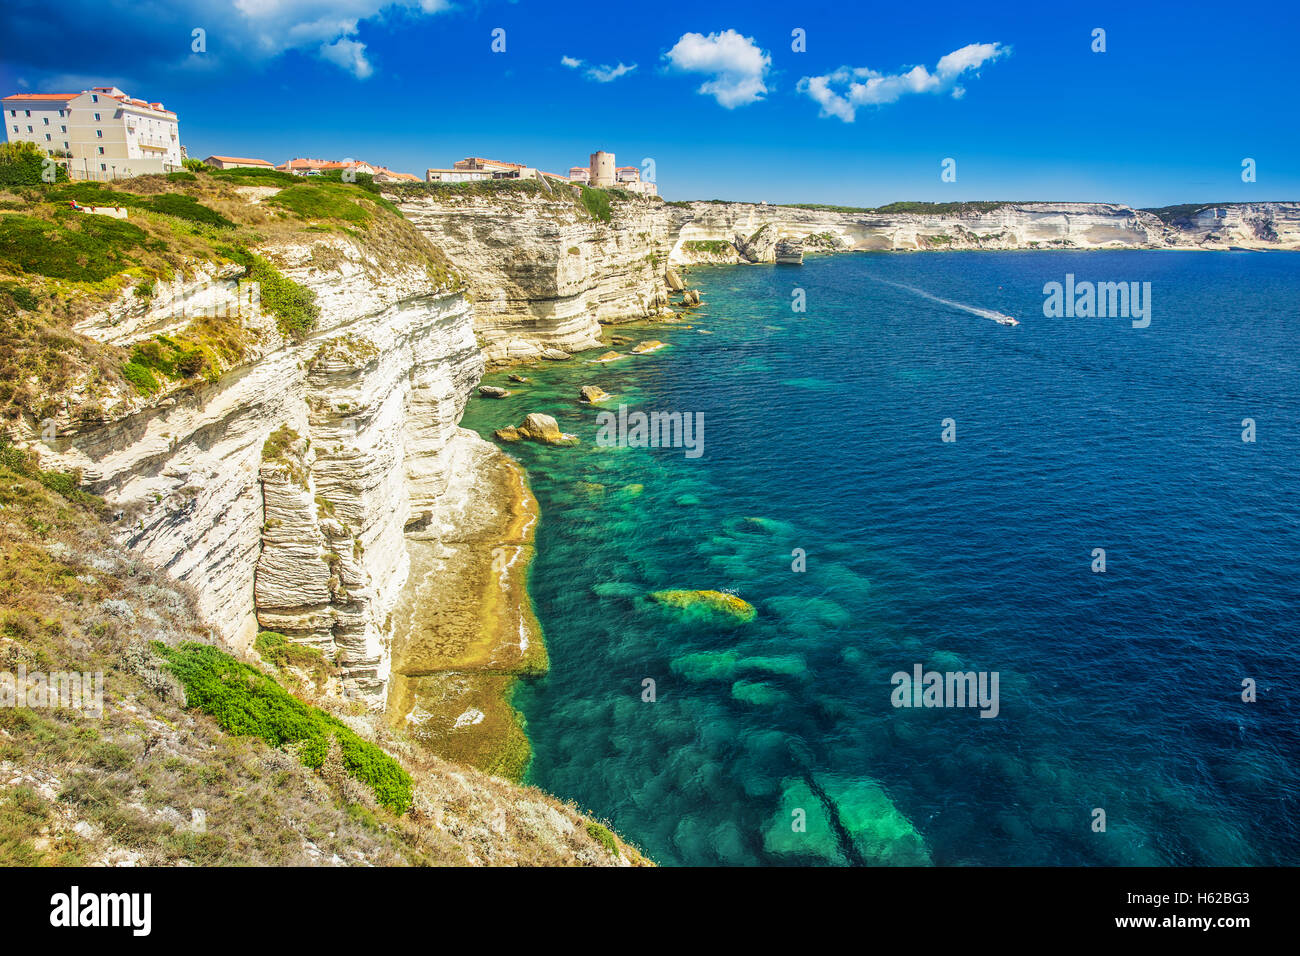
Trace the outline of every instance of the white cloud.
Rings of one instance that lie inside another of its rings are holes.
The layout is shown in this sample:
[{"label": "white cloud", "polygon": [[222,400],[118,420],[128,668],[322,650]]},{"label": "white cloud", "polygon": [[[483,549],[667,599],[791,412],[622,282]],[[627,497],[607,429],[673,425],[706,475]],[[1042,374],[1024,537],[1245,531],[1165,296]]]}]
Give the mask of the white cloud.
[{"label": "white cloud", "polygon": [[845,122],[854,122],[857,107],[891,104],[908,94],[948,93],[955,99],[961,99],[967,91],[956,82],[962,75],[1010,54],[1011,47],[998,43],[969,44],[940,58],[933,72],[922,66],[916,66],[904,72],[885,74],[866,68],[842,67],[828,74],[801,78],[797,88],[818,103],[823,117],[836,117]]},{"label": "white cloud", "polygon": [[450,8],[449,0],[235,0],[233,7],[242,20],[230,25],[232,10],[225,3],[213,4],[204,0],[195,6],[211,11],[212,23],[221,24],[228,38],[238,45],[245,46],[264,57],[274,57],[292,49],[315,50],[321,58],[338,66],[360,79],[368,78],[375,71],[367,57],[365,44],[356,39],[360,22],[377,20],[390,11],[416,16],[436,14]]},{"label": "white cloud", "polygon": [[[615,66],[603,65],[593,66],[584,71],[584,75],[591,80],[602,83],[608,83],[636,69],[638,64],[625,65],[621,61]],[[567,56],[561,56],[561,62],[563,66],[573,69],[582,67],[585,61],[581,59]]]},{"label": "white cloud", "polygon": [[731,28],[720,33],[712,33],[707,36],[697,33],[685,33],[665,55],[671,68],[681,72],[709,74],[713,77],[699,87],[698,93],[713,96],[721,106],[730,109],[761,100],[767,92],[765,80],[772,61],[770,55],[759,48],[752,38],[745,37]]},{"label": "white cloud", "polygon": [[620,61],[615,67],[604,65],[587,69],[586,75],[597,82],[604,83],[610,82],[636,69],[636,64],[626,65]]},{"label": "white cloud", "polygon": [[321,57],[352,73],[359,79],[367,79],[373,72],[373,68],[365,55],[365,44],[345,38],[341,38],[330,44],[321,44],[319,51]]}]

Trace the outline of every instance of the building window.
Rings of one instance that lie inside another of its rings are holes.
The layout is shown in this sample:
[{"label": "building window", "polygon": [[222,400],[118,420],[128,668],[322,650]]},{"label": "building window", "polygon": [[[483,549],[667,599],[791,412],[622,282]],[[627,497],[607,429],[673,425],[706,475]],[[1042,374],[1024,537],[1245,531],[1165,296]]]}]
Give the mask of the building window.
[{"label": "building window", "polygon": [[27,117],[31,117],[31,113],[30,109],[26,110],[25,111],[25,116]]},{"label": "building window", "polygon": [[92,94],[92,102],[94,103],[98,103],[98,98],[97,94]]},{"label": "building window", "polygon": [[49,125],[49,118],[44,116],[43,120],[43,124],[47,126]]},{"label": "building window", "polygon": [[45,134],[45,139],[48,141],[52,140],[51,139],[51,135],[48,133]]},{"label": "building window", "polygon": [[66,125],[61,125],[60,130],[62,133],[66,133],[67,129]]},{"label": "building window", "polygon": [[34,128],[30,125],[27,126],[27,131],[28,133],[32,133]]},{"label": "building window", "polygon": [[95,114],[94,112],[94,119],[96,122],[100,121],[100,113],[96,112]]},{"label": "building window", "polygon": [[97,139],[98,138],[102,138],[102,130],[96,130]]},{"label": "building window", "polygon": [[66,140],[63,145],[64,149],[67,150],[69,149],[69,144]]},{"label": "building window", "polygon": [[99,148],[98,146],[98,154],[103,155],[104,153],[104,147],[100,146]]},{"label": "building window", "polygon": [[107,167],[105,163],[101,163],[100,166],[101,171],[106,171]]},{"label": "building window", "polygon": [[11,117],[15,117],[18,115],[17,114],[16,110],[11,110]]}]

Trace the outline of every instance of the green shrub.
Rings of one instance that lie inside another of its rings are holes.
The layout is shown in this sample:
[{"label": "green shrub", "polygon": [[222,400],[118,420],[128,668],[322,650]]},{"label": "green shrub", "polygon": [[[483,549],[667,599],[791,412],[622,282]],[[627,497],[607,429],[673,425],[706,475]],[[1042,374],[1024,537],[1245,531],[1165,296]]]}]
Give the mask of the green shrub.
[{"label": "green shrub", "polygon": [[610,853],[615,856],[619,856],[619,853],[616,840],[610,830],[600,824],[590,820],[586,825],[586,829],[589,835],[598,842]]},{"label": "green shrub", "polygon": [[336,718],[293,697],[272,678],[210,646],[186,642],[173,649],[157,641],[153,646],[184,686],[188,704],[214,717],[225,732],[256,737],[275,747],[298,743],[298,756],[306,766],[319,770],[328,755],[331,737],[338,742],[347,774],[371,787],[379,804],[400,815],[410,807],[414,785],[408,773],[388,754],[359,736]]},{"label": "green shrub", "polygon": [[610,222],[611,218],[610,205],[610,194],[607,190],[585,186],[581,186],[581,203],[593,219],[602,222]]},{"label": "green shrub", "polygon": [[[45,168],[46,157],[35,143],[26,142],[0,143],[0,186],[13,186],[22,185],[37,186],[45,183],[42,174]],[[66,169],[60,164],[54,164],[56,182],[66,182],[69,178]]]},{"label": "green shrub", "polygon": [[211,208],[203,205],[190,196],[177,193],[165,193],[152,198],[147,206],[150,210],[188,221],[225,228],[235,228],[235,223]]},{"label": "green shrub", "polygon": [[166,177],[170,182],[197,182],[197,177],[194,173],[187,171],[175,171],[177,172],[168,173]]},{"label": "green shrub", "polygon": [[11,297],[17,307],[30,311],[37,309],[39,301],[36,295],[24,287],[15,283],[2,283],[0,288]]},{"label": "green shrub", "polygon": [[284,635],[276,632],[261,631],[255,640],[254,645],[262,659],[277,670],[281,671],[290,666],[297,667],[307,671],[314,676],[318,683],[329,674],[329,666],[320,650],[293,642]]},{"label": "green shrub", "polygon": [[314,292],[286,277],[268,260],[241,248],[220,250],[234,261],[246,267],[244,278],[259,283],[260,306],[274,315],[280,332],[297,342],[303,341],[315,326],[320,313]]},{"label": "green shrub", "polygon": [[269,435],[264,444],[262,454],[263,460],[271,461],[282,460],[289,447],[299,439],[298,433],[286,424],[281,426]]},{"label": "green shrub", "polygon": [[149,368],[132,361],[128,361],[122,367],[121,371],[124,378],[144,394],[151,395],[157,392],[161,388],[160,384]]}]

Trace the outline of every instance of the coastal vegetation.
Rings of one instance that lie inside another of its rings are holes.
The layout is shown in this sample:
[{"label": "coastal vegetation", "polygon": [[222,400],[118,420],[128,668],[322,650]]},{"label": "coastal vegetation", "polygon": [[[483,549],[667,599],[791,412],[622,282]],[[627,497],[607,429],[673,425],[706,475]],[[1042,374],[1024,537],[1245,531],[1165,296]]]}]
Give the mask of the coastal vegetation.
[{"label": "coastal vegetation", "polygon": [[735,252],[735,247],[731,242],[724,240],[689,240],[683,243],[684,251],[716,255],[728,255]]},{"label": "coastal vegetation", "polygon": [[271,677],[209,645],[187,642],[173,648],[158,642],[152,646],[185,688],[187,703],[214,717],[222,729],[237,736],[254,735],[274,747],[293,745],[304,766],[320,770],[336,748],[346,773],[370,787],[381,806],[401,816],[410,808],[412,797],[412,777],[390,756],[362,738],[336,718],[296,699]]},{"label": "coastal vegetation", "polygon": [[[37,422],[65,403],[69,389],[78,385],[80,414],[96,416],[102,400],[123,384],[144,399],[213,380],[245,359],[255,339],[240,314],[200,317],[181,330],[128,350],[92,341],[72,329],[79,319],[120,299],[124,291],[144,305],[155,299],[159,282],[170,282],[201,267],[227,271],[232,264],[243,268],[232,277],[258,284],[261,309],[272,315],[281,334],[296,343],[309,336],[320,314],[312,292],[280,271],[272,250],[290,242],[320,247],[323,233],[341,237],[386,264],[397,261],[423,265],[435,287],[452,288],[459,282],[446,257],[410,224],[367,176],[359,175],[356,183],[343,182],[338,174],[308,180],[267,169],[216,170],[190,162],[184,171],[107,183],[82,181],[46,183],[25,173],[6,176],[3,170],[32,165],[24,150],[0,151],[0,328],[10,346],[0,358],[0,416]],[[262,185],[279,191],[252,204],[240,190]],[[127,219],[87,213],[76,207],[125,208]]]}]

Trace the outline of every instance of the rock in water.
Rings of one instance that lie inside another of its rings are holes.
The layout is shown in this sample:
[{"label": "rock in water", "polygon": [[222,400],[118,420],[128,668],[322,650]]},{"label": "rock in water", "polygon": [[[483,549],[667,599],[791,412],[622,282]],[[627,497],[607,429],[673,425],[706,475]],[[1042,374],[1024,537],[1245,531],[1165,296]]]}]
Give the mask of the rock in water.
[{"label": "rock in water", "polygon": [[503,399],[509,396],[511,392],[504,388],[492,386],[480,386],[478,390],[480,395],[486,398],[499,399]]},{"label": "rock in water", "polygon": [[539,413],[530,413],[520,425],[501,429],[493,434],[497,439],[506,442],[513,442],[525,439],[548,445],[570,445],[578,443],[577,435],[562,433],[557,422],[552,416]]},{"label": "rock in water", "polygon": [[709,623],[730,625],[734,626],[752,621],[756,615],[756,609],[746,601],[734,595],[714,590],[693,590],[671,589],[653,592],[649,595],[650,599],[662,605],[682,610],[689,617],[693,617]]},{"label": "rock in water", "polygon": [[665,281],[671,291],[682,291],[685,287],[681,278],[675,270],[670,268],[665,272]]},{"label": "rock in water", "polygon": [[652,352],[665,347],[665,343],[658,340],[648,340],[640,343],[631,349],[632,354],[642,354]]},{"label": "rock in water", "polygon": [[572,358],[569,353],[559,349],[553,348],[544,348],[540,354],[543,359],[554,361],[563,361]]},{"label": "rock in water", "polygon": [[687,306],[697,306],[701,304],[701,297],[698,290],[686,290],[684,293],[683,304]]},{"label": "rock in water", "polygon": [[517,373],[509,374],[509,380],[513,382],[522,383],[528,383],[528,378]]},{"label": "rock in water", "polygon": [[598,386],[590,385],[582,387],[580,391],[581,401],[587,404],[594,404],[608,400],[611,396]]},{"label": "rock in water", "polygon": [[615,351],[609,351],[598,357],[595,361],[600,362],[608,362],[618,360],[625,356]]}]

